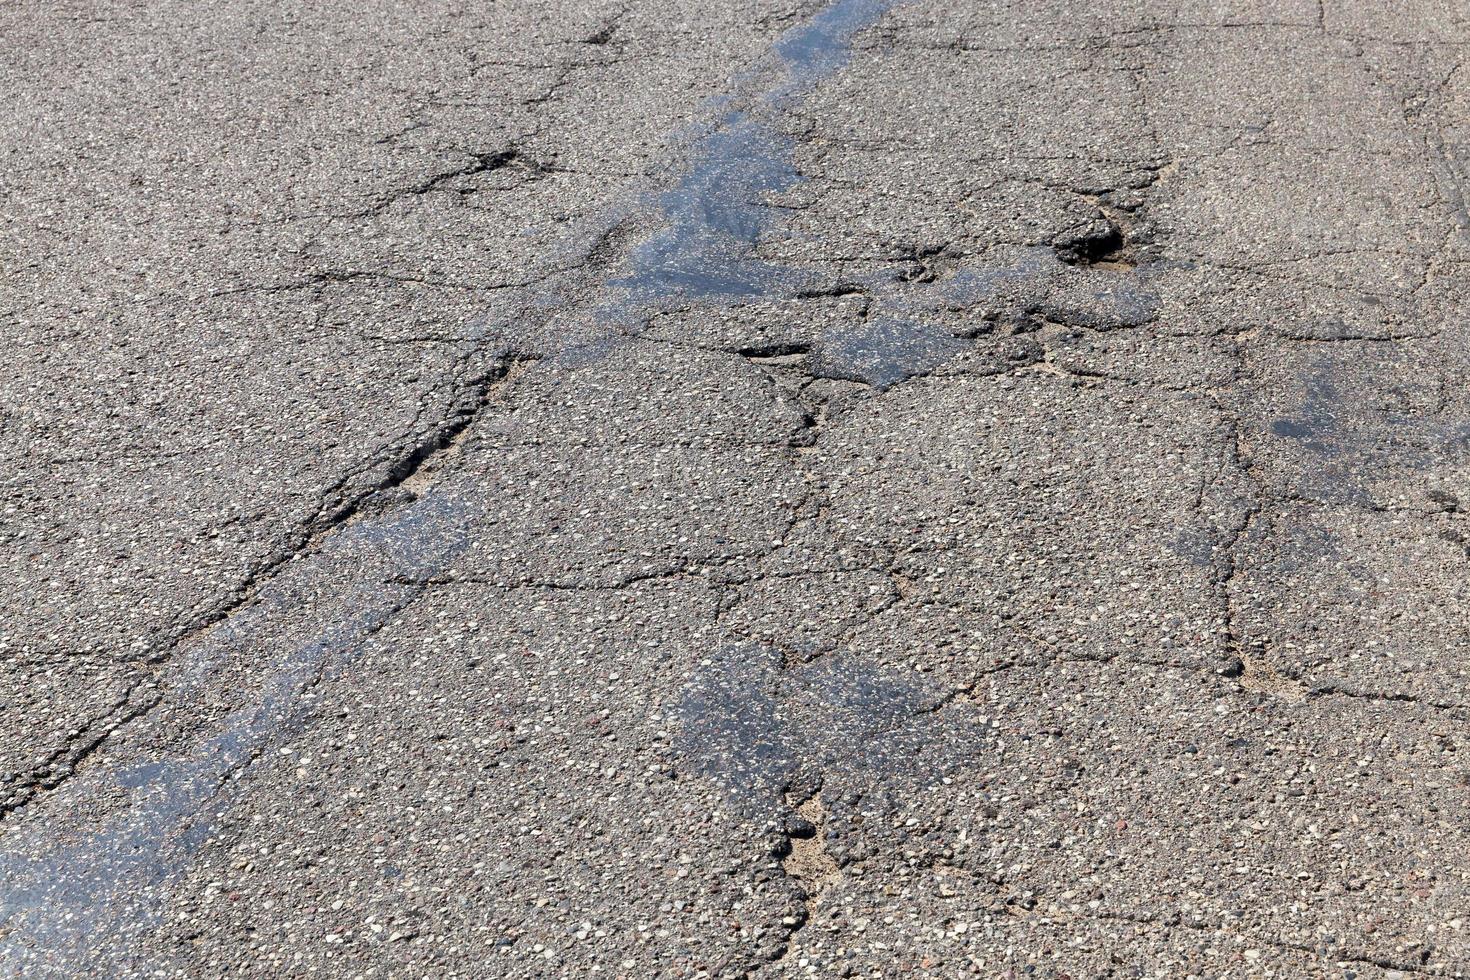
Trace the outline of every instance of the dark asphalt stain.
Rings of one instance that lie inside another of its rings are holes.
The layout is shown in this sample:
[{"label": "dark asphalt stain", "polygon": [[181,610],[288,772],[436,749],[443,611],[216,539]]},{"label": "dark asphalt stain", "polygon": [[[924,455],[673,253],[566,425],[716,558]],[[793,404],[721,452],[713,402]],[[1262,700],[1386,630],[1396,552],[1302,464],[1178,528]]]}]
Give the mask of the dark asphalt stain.
[{"label": "dark asphalt stain", "polygon": [[1306,380],[1303,401],[1294,416],[1275,419],[1270,426],[1271,433],[1278,437],[1295,441],[1310,453],[1322,458],[1335,458],[1348,450],[1351,440],[1349,411],[1328,366],[1322,365]]},{"label": "dark asphalt stain", "polygon": [[807,367],[813,376],[859,381],[879,389],[885,389],[908,378],[929,373],[969,347],[968,343],[943,329],[923,322],[881,316],[853,327],[833,330],[823,334],[813,349]]},{"label": "dark asphalt stain", "polygon": [[718,781],[738,800],[777,801],[794,774],[800,756],[787,743],[785,726],[779,714],[778,689],[781,670],[781,654],[773,648],[759,645],[740,645],[723,650],[691,684],[677,713],[682,721],[680,752],[695,772]]},{"label": "dark asphalt stain", "polygon": [[1470,453],[1470,423],[1446,421],[1437,411],[1438,392],[1427,389],[1386,383],[1381,379],[1402,376],[1360,356],[1347,364],[1324,355],[1302,379],[1303,391],[1299,407],[1289,415],[1273,419],[1267,429],[1273,437],[1297,445],[1307,456],[1294,467],[1299,491],[1321,502],[1365,506],[1373,504],[1373,486],[1394,468],[1418,471],[1464,460]]},{"label": "dark asphalt stain", "polygon": [[[1312,439],[1316,430],[1309,421],[1280,418],[1272,422],[1270,429],[1271,433],[1276,436],[1301,441],[1308,441]],[[1319,444],[1313,449],[1324,453],[1329,451],[1326,446]]]},{"label": "dark asphalt stain", "polygon": [[1214,529],[1206,526],[1185,527],[1177,533],[1171,545],[1173,551],[1197,567],[1217,567],[1225,563],[1221,545],[1222,535]]},{"label": "dark asphalt stain", "polygon": [[737,809],[755,818],[771,819],[785,811],[784,793],[802,773],[861,792],[876,788],[889,792],[917,791],[979,757],[991,733],[968,703],[950,702],[945,692],[923,675],[878,664],[857,655],[835,654],[784,670],[780,654],[770,647],[746,643],[725,648],[707,662],[690,683],[675,713],[682,725],[677,747],[685,769],[719,784]]},{"label": "dark asphalt stain", "polygon": [[1102,331],[1141,326],[1157,319],[1160,303],[1158,295],[1149,285],[1156,272],[1148,265],[1122,274],[1066,265],[1049,248],[1037,247],[997,249],[993,255],[964,260],[946,276],[897,288],[874,287],[877,310],[899,316],[910,316],[926,312],[961,311],[977,312],[993,319],[1019,318]]},{"label": "dark asphalt stain", "polygon": [[1018,250],[1014,255],[1004,256],[986,265],[961,268],[923,294],[921,299],[910,304],[922,308],[965,307],[1007,299],[1012,307],[1034,304],[1044,295],[1046,283],[1063,271],[1064,266],[1048,248],[1034,247]]}]

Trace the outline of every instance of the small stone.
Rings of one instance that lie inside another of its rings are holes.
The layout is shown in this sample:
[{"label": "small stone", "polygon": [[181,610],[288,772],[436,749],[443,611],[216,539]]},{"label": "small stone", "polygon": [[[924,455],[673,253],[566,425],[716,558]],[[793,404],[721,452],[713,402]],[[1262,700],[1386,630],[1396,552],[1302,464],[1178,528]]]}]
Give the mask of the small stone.
[{"label": "small stone", "polygon": [[788,836],[799,839],[809,839],[815,836],[817,828],[812,822],[798,815],[792,815],[785,818],[785,830]]}]

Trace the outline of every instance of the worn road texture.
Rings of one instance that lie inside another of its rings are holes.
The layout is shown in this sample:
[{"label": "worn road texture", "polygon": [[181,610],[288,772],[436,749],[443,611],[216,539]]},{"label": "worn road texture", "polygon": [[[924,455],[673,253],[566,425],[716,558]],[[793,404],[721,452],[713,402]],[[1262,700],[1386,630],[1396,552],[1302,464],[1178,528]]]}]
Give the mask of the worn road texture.
[{"label": "worn road texture", "polygon": [[24,0],[4,6],[0,466],[0,970],[14,977],[1389,977],[1469,975],[1470,627],[1470,150],[1470,11],[1435,1],[742,0],[732,3],[253,0]]}]

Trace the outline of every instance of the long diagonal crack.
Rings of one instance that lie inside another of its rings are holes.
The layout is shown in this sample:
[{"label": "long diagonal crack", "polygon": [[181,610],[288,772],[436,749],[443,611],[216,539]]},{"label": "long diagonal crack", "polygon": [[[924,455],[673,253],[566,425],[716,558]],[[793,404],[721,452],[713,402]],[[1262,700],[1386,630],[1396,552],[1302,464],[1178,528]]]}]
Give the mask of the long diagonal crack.
[{"label": "long diagonal crack", "polygon": [[[536,357],[510,352],[497,359],[491,369],[466,381],[452,411],[423,437],[388,455],[364,471],[375,476],[348,493],[351,477],[344,478],[326,496],[335,502],[322,508],[313,519],[297,531],[279,553],[248,576],[228,598],[144,658],[152,664],[169,663],[178,652],[252,604],[281,573],[304,556],[319,550],[334,536],[365,513],[400,504],[395,492],[422,472],[443,462],[442,457],[454,450],[476,420]],[[146,715],[166,697],[166,687],[155,669],[132,681],[120,699],[107,711],[86,723],[30,770],[11,782],[0,805],[1,821],[33,802],[42,792],[58,789],[121,728]]]}]

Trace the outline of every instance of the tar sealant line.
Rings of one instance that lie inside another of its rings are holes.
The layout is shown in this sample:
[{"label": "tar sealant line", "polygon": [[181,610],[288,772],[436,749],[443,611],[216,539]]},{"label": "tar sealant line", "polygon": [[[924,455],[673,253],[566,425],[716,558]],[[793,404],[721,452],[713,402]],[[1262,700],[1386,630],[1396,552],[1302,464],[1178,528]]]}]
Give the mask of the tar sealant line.
[{"label": "tar sealant line", "polygon": [[676,749],[692,770],[722,786],[737,809],[758,820],[774,820],[787,811],[783,793],[804,773],[841,774],[845,783],[883,793],[914,794],[966,761],[993,733],[973,712],[945,712],[946,692],[927,676],[875,664],[863,656],[839,650],[790,666],[781,652],[768,645],[749,643],[723,648],[706,660],[672,713],[681,721]]},{"label": "tar sealant line", "polygon": [[[356,523],[327,540],[319,552],[269,582],[246,621],[210,631],[180,666],[180,683],[170,690],[170,704],[189,701],[207,686],[210,675],[244,644],[286,647],[250,701],[226,715],[198,739],[160,755],[147,746],[167,722],[153,715],[140,722],[129,745],[116,747],[105,765],[94,765],[70,779],[44,802],[45,814],[26,812],[0,845],[0,969],[16,975],[117,971],[127,966],[127,939],[154,925],[161,887],[188,866],[197,847],[214,832],[214,817],[228,802],[234,776],[300,726],[307,704],[302,695],[333,665],[349,661],[367,639],[417,596],[423,587],[400,580],[423,578],[443,569],[468,543],[469,528],[481,509],[477,487],[448,485],[428,490],[418,500],[388,516]],[[290,613],[299,613],[303,593],[329,597],[309,618],[326,626],[291,630]],[[90,815],[97,802],[120,798],[125,805]]]},{"label": "tar sealant line", "polygon": [[[351,660],[368,638],[417,596],[422,586],[404,584],[440,573],[466,546],[483,502],[479,488],[465,481],[431,486],[411,504],[385,516],[363,519],[334,534],[314,553],[269,580],[250,606],[207,632],[176,667],[167,703],[131,725],[101,756],[42,800],[14,816],[0,844],[0,970],[21,975],[115,973],[129,967],[129,941],[156,926],[162,893],[189,865],[234,790],[235,777],[304,722],[307,691],[325,671]],[[770,127],[770,114],[843,64],[853,34],[876,21],[893,0],[838,0],[776,42],[780,76],[739,110],[728,111],[694,146],[688,174],[655,202],[664,228],[632,253],[630,275],[615,285],[625,304],[656,306],[669,299],[761,296],[790,291],[799,273],[757,261],[748,255],[768,224],[770,211],[758,198],[794,184],[793,146]],[[287,647],[246,702],[183,745],[168,740],[161,715],[205,691],[214,672],[232,656],[279,644]],[[297,622],[309,602],[315,628]]]},{"label": "tar sealant line", "polygon": [[773,208],[762,199],[796,186],[802,179],[794,163],[794,141],[774,127],[779,111],[846,63],[852,38],[894,5],[892,0],[838,0],[783,36],[772,48],[782,67],[773,80],[761,87],[749,76],[736,79],[737,97],[723,96],[710,104],[720,109],[710,129],[693,139],[684,176],[671,188],[653,198],[650,205],[664,227],[631,252],[629,274],[608,284],[621,293],[605,304],[605,314],[616,321],[631,311],[652,311],[676,302],[733,300],[794,295],[812,278],[808,272],[756,259],[752,253],[772,224]]}]

